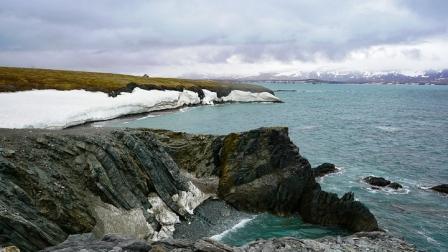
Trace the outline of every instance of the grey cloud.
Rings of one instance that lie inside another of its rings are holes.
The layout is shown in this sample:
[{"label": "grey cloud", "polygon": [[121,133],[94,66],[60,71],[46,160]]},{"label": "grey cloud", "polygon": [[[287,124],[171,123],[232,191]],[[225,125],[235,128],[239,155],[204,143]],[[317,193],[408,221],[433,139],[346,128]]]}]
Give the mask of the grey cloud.
[{"label": "grey cloud", "polygon": [[[313,61],[316,55],[323,55],[333,60],[343,59],[348,53],[354,50],[380,44],[406,43],[448,33],[448,2],[443,0],[413,1],[398,0],[392,1],[357,1],[353,0],[337,1],[298,1],[294,0],[276,1],[211,1],[201,0],[185,1],[177,0],[157,1],[81,0],[77,1],[59,0],[3,0],[0,4],[0,55],[10,55],[0,58],[0,64],[27,64],[25,58],[39,65],[49,65],[73,67],[86,66],[97,68],[108,68],[124,66],[179,65],[191,62],[222,63],[235,54],[247,62],[256,62],[267,57],[286,62],[294,60]],[[114,61],[116,66],[108,66]]]}]

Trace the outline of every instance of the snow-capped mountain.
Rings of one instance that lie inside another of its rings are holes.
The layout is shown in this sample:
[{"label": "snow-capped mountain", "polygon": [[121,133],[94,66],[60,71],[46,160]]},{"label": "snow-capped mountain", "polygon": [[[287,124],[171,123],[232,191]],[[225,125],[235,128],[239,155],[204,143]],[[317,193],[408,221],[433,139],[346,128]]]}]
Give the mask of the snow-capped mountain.
[{"label": "snow-capped mountain", "polygon": [[227,78],[230,79],[235,79],[243,81],[260,80],[298,80],[314,82],[330,82],[353,83],[417,83],[440,84],[448,85],[448,69],[438,71],[432,70],[421,72],[397,72],[393,71],[387,72],[358,72],[354,71],[348,72],[324,71],[299,72],[279,73],[263,73],[256,76],[252,76],[239,78]]}]

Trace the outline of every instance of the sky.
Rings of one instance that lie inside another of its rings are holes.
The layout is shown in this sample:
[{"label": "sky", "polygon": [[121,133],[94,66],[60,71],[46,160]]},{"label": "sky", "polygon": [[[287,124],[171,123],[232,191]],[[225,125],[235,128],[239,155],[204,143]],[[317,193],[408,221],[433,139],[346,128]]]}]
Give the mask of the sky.
[{"label": "sky", "polygon": [[146,73],[152,76],[234,77],[256,75],[262,73],[293,73],[299,71],[395,71],[414,73],[430,69],[448,69],[448,1],[444,0],[222,0],[126,0],[0,0],[0,66],[11,66],[65,69],[140,74]]}]

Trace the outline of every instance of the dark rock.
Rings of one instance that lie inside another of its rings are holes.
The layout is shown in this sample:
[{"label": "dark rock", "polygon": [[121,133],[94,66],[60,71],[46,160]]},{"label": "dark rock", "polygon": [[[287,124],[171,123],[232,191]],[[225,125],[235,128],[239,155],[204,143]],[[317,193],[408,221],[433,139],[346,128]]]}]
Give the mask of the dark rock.
[{"label": "dark rock", "polygon": [[438,185],[431,188],[432,190],[442,193],[448,194],[448,184],[440,184],[442,185]]},{"label": "dark rock", "polygon": [[[180,215],[185,215],[173,201],[173,195],[186,190],[186,179],[180,174],[177,165],[161,146],[151,132],[139,130],[90,130],[44,131],[9,130],[1,129],[0,133],[6,141],[2,142],[7,148],[24,150],[14,154],[14,158],[6,158],[0,155],[0,235],[23,251],[34,251],[60,243],[70,234],[82,233],[94,231],[100,233],[107,231],[102,225],[108,221],[104,211],[115,211],[110,207],[99,213],[97,207],[109,204],[119,211],[130,211],[138,208],[148,223],[158,223],[146,212],[151,207],[146,196],[152,192],[157,193],[172,210]],[[145,233],[132,234],[144,238]]]},{"label": "dark rock", "polygon": [[239,211],[222,200],[214,199],[209,199],[195,209],[195,214],[187,220],[175,225],[175,230],[173,238],[178,239],[196,240],[205,237],[209,237],[213,235],[221,233],[229,229],[239,223],[243,219],[251,218],[254,215],[240,211]]},{"label": "dark rock", "polygon": [[371,188],[375,190],[380,189],[377,187],[388,187],[397,190],[402,188],[404,187],[400,184],[396,182],[392,182],[382,177],[380,177],[368,176],[363,179],[363,181],[373,186],[375,186]]},{"label": "dark rock", "polygon": [[395,190],[403,188],[404,187],[400,184],[396,182],[393,182],[389,184],[388,187],[395,189]]},{"label": "dark rock", "polygon": [[[299,149],[289,139],[287,128],[263,128],[247,132],[230,134],[226,136],[197,136],[181,133],[175,133],[164,131],[157,132],[159,139],[181,168],[195,174],[199,180],[209,177],[219,176],[218,195],[237,209],[252,212],[269,212],[282,215],[293,215],[299,213],[305,221],[323,225],[339,225],[355,231],[367,231],[378,230],[378,225],[376,219],[362,203],[355,201],[351,193],[340,200],[335,194],[325,193],[316,182],[309,162],[299,154]],[[191,160],[197,160],[204,160],[199,163]]]},{"label": "dark rock", "polygon": [[50,247],[43,250],[44,252],[69,251],[80,251],[84,249],[88,251],[117,251],[140,252],[147,252],[151,251],[151,246],[146,242],[139,240],[131,238],[115,235],[107,235],[101,240],[96,239],[93,234],[89,233],[85,233],[87,234],[71,235],[63,242],[56,246]]},{"label": "dark rock", "polygon": [[368,176],[363,179],[365,182],[371,185],[378,186],[382,187],[387,186],[391,183],[391,181],[384,179],[386,178],[380,177]]},{"label": "dark rock", "polygon": [[115,236],[113,240],[106,239],[98,240],[87,238],[83,238],[84,235],[79,235],[71,236],[64,242],[57,246],[45,249],[46,252],[67,251],[79,251],[83,249],[87,251],[115,251],[144,252],[142,251],[161,252],[175,251],[178,252],[191,252],[195,251],[208,252],[240,252],[273,251],[287,252],[304,251],[314,252],[323,251],[405,251],[412,252],[417,251],[415,247],[400,239],[383,232],[362,232],[344,237],[327,237],[315,240],[305,239],[300,239],[289,237],[257,240],[241,247],[232,247],[210,239],[200,239],[196,241],[177,239],[172,239],[148,243],[129,238]]},{"label": "dark rock", "polygon": [[[223,136],[197,135],[142,129],[87,129],[83,128],[58,131],[36,130],[14,130],[0,129],[2,149],[21,150],[8,157],[0,154],[0,238],[3,245],[16,245],[23,251],[34,251],[61,243],[68,235],[92,232],[99,236],[112,232],[135,236],[140,239],[151,239],[149,227],[157,231],[164,227],[150,212],[151,206],[147,198],[151,194],[161,198],[169,210],[185,221],[193,219],[175,199],[193,183],[204,192],[214,193],[236,209],[254,212],[268,212],[284,215],[301,215],[305,221],[325,225],[339,225],[355,231],[369,231],[378,229],[376,219],[363,204],[354,200],[353,194],[347,194],[340,198],[333,194],[322,191],[316,182],[309,162],[299,154],[299,149],[289,139],[287,128],[265,128]],[[126,241],[120,241],[121,246],[134,250],[145,249],[145,245]],[[107,246],[116,244],[113,237],[108,237],[93,246]],[[195,245],[206,250],[211,242],[201,242]],[[137,229],[142,225],[147,229]]]},{"label": "dark rock", "polygon": [[321,177],[326,175],[330,173],[333,173],[338,171],[334,164],[328,163],[324,163],[312,169],[314,177]]}]

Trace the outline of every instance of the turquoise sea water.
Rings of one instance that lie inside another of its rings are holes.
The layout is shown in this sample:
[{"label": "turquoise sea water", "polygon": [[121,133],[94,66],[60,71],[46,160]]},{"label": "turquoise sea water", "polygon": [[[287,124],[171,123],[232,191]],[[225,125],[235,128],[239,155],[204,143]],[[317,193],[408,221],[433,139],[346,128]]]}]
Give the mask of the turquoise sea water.
[{"label": "turquoise sea water", "polygon": [[[448,86],[382,85],[282,84],[258,83],[274,90],[287,89],[295,92],[279,92],[275,93],[286,103],[276,104],[230,104],[187,108],[177,112],[137,119],[124,119],[107,122],[105,126],[162,128],[186,132],[222,134],[265,126],[288,126],[291,138],[299,147],[301,153],[315,166],[324,162],[332,162],[343,170],[339,173],[324,177],[320,182],[324,190],[338,193],[340,197],[344,192],[353,191],[357,199],[365,203],[377,217],[381,227],[416,244],[419,249],[434,251],[448,251],[448,197],[431,191],[424,188],[443,183],[448,183]],[[302,223],[298,220],[284,219],[266,215],[261,215],[229,233],[221,239],[231,244],[242,244],[254,239],[278,236],[292,236],[313,238],[340,231],[327,229]],[[388,179],[401,183],[405,189],[396,192],[372,190],[360,180],[367,175],[383,176]]]}]

